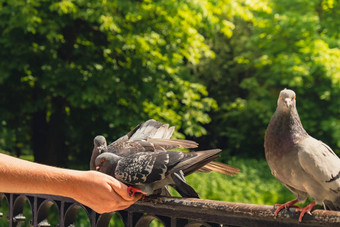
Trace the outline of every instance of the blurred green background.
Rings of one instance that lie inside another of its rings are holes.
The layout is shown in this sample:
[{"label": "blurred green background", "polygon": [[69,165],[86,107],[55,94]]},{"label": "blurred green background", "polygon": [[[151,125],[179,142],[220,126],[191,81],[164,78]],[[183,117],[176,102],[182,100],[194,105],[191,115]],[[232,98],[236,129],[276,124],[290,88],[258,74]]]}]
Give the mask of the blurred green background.
[{"label": "blurred green background", "polygon": [[260,0],[256,1],[236,0],[177,1],[173,0],[155,1],[148,0],[134,1],[123,0],[109,1],[64,0],[60,1],[34,0],[0,1],[0,151],[23,158],[52,165],[80,169],[88,169],[94,137],[99,134],[104,135],[110,143],[125,134],[139,123],[151,118],[176,126],[175,137],[191,139],[199,142],[201,149],[218,147],[224,150],[219,161],[239,167],[242,171],[237,177],[229,177],[214,173],[204,175],[195,173],[187,179],[203,198],[230,201],[263,204],[273,204],[295,198],[292,194],[273,178],[264,159],[263,139],[266,127],[275,109],[279,91],[285,88],[293,89],[297,94],[297,106],[303,125],[311,135],[327,143],[339,155],[340,146],[340,2],[333,0]]}]

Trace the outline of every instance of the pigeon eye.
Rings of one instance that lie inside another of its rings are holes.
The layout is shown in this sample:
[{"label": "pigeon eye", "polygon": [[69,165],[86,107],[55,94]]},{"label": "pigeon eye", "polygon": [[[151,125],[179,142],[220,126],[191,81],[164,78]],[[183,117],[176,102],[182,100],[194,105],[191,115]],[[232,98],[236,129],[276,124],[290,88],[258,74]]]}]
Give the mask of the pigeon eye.
[{"label": "pigeon eye", "polygon": [[295,101],[296,97],[295,95],[293,99],[294,99]]},{"label": "pigeon eye", "polygon": [[100,161],[100,163],[104,163],[105,159],[103,157]]}]

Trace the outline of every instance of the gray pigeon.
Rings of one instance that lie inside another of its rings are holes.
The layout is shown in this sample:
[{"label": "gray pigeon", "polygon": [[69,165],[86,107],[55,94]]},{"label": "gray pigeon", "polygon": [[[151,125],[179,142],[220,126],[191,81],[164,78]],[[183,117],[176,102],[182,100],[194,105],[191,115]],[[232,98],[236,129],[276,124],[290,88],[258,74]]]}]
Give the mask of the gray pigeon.
[{"label": "gray pigeon", "polygon": [[107,152],[107,143],[105,137],[99,135],[94,138],[94,146],[91,158],[90,165],[90,170],[95,170],[95,165],[94,161],[98,155],[104,152]]},{"label": "gray pigeon", "polygon": [[[170,127],[169,128],[169,124],[164,124],[160,122],[151,119],[147,121],[138,125],[126,135],[118,139],[109,145],[108,144],[107,150],[108,152],[123,156],[139,152],[154,152],[165,151],[170,149],[179,148],[196,148],[198,145],[195,141],[186,140],[170,139],[174,131],[174,126]],[[228,175],[236,175],[239,171],[239,169],[222,163],[215,162],[211,162],[197,171],[199,172],[209,172],[214,171],[222,173]],[[95,159],[100,154],[98,153],[92,154],[90,166],[94,166]]]},{"label": "gray pigeon", "polygon": [[[95,160],[98,155],[103,152],[109,152],[117,154],[121,156],[126,155],[131,153],[142,152],[167,151],[167,149],[180,148],[195,148],[199,145],[196,142],[188,140],[180,140],[170,139],[170,138],[174,131],[174,127],[169,128],[169,124],[163,124],[152,119],[140,124],[128,133],[128,134],[121,137],[112,143],[105,149],[100,149],[99,151],[96,149],[96,142],[94,142],[94,147],[91,158],[90,163],[90,167],[95,167]],[[94,141],[101,139],[97,143],[105,141],[105,145],[107,140],[102,136],[96,136]]]},{"label": "gray pigeon", "polygon": [[266,159],[273,175],[291,191],[296,195],[297,199],[278,206],[274,214],[277,215],[280,210],[291,207],[296,203],[305,200],[309,194],[315,201],[303,208],[296,209],[301,212],[299,219],[300,223],[305,213],[309,213],[314,208],[315,204],[323,204],[325,209],[336,210],[340,210],[340,160],[330,147],[325,144],[321,141],[309,136],[302,125],[296,107],[296,96],[294,91],[285,89],[280,92],[277,104],[277,109],[272,117],[265,134],[265,143],[264,143]]},{"label": "gray pigeon", "polygon": [[191,197],[198,198],[198,195],[192,187],[186,183],[183,174],[186,175],[196,171],[198,169],[215,159],[219,157],[218,153],[222,150],[219,149],[209,150],[185,153],[177,151],[155,152],[145,152],[133,153],[128,155],[122,156],[107,152],[98,156],[95,162],[97,170],[110,175],[129,186],[129,192],[139,192],[145,195],[151,195],[168,185],[173,186],[184,197]]}]

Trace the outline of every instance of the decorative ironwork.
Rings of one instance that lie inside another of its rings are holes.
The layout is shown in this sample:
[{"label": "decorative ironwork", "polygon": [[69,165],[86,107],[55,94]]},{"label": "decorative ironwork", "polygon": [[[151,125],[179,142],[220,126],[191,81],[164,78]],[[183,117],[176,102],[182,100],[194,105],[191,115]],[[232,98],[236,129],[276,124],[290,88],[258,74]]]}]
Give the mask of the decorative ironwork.
[{"label": "decorative ironwork", "polygon": [[[217,201],[198,199],[189,199],[170,197],[148,198],[135,204],[126,210],[102,214],[99,214],[72,199],[63,197],[48,195],[22,194],[16,194],[0,193],[0,200],[1,204],[7,203],[9,209],[7,210],[0,206],[0,219],[6,218],[4,214],[8,213],[7,219],[10,227],[15,226],[20,226],[25,222],[29,221],[30,225],[42,227],[49,226],[48,215],[52,206],[56,206],[58,213],[59,227],[74,226],[77,215],[80,210],[84,210],[91,226],[107,227],[112,217],[117,214],[124,226],[133,227],[131,226],[140,227],[148,226],[155,218],[166,227],[195,227],[202,226],[206,227],[225,226],[322,226],[340,226],[340,212],[332,211],[316,210],[312,212],[312,215],[305,215],[302,223],[298,223],[298,215],[300,214],[293,209],[281,211],[275,219],[273,215],[274,211],[273,206],[236,203]],[[27,202],[30,207],[32,216],[30,221],[26,218],[24,208]]]}]

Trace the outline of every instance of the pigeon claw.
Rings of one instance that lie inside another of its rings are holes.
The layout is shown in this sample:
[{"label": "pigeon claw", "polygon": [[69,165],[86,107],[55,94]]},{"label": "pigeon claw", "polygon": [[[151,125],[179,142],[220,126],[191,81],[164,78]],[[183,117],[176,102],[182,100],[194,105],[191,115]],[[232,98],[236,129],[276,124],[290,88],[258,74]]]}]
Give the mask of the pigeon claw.
[{"label": "pigeon claw", "polygon": [[129,186],[127,190],[130,197],[136,196],[134,195],[137,193],[141,193],[145,195],[145,193],[141,190],[137,188],[130,186]]},{"label": "pigeon claw", "polygon": [[298,207],[293,205],[299,201],[296,199],[291,201],[290,201],[283,204],[276,204],[275,207],[277,206],[279,207],[275,210],[274,215],[275,218],[282,209],[287,209],[291,207]]},{"label": "pigeon claw", "polygon": [[295,210],[297,211],[301,211],[301,213],[299,217],[299,222],[302,222],[303,217],[305,213],[307,213],[311,215],[311,212],[310,212],[315,206],[316,202],[314,201],[305,207],[303,208],[299,208]]}]

